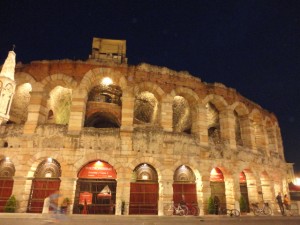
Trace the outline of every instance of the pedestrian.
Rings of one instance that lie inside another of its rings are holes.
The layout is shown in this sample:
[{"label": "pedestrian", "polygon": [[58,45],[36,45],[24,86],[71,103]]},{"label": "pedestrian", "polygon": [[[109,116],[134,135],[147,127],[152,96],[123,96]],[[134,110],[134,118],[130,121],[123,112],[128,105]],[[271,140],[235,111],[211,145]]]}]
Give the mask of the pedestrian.
[{"label": "pedestrian", "polygon": [[219,213],[220,201],[218,197],[219,196],[214,196],[214,204],[215,214],[218,215]]},{"label": "pedestrian", "polygon": [[279,191],[278,194],[276,197],[277,203],[280,209],[282,215],[284,216],[285,215],[283,203],[281,194]]},{"label": "pedestrian", "polygon": [[284,199],[283,203],[287,212],[290,212],[288,213],[291,217],[292,214],[291,211],[291,207],[290,200],[287,195],[286,193],[284,196]]},{"label": "pedestrian", "polygon": [[60,196],[59,191],[56,191],[51,194],[50,193],[49,200],[49,211],[52,216],[53,223],[54,222],[59,222],[59,219],[60,209],[58,205],[58,201]]}]

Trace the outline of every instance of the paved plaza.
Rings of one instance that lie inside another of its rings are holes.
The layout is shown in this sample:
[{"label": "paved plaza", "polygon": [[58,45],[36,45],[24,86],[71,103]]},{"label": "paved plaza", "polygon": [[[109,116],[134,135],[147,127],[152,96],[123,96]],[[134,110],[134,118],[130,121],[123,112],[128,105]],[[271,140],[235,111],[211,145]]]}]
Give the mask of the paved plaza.
[{"label": "paved plaza", "polygon": [[224,216],[205,216],[201,217],[185,216],[187,217],[173,216],[168,217],[166,216],[126,216],[86,215],[70,215],[64,220],[62,220],[57,223],[50,223],[46,221],[46,215],[36,214],[5,214],[0,214],[0,225],[40,225],[44,224],[87,225],[157,225],[201,225],[239,225],[237,224],[246,225],[300,225],[300,217],[288,217],[276,216],[264,217],[244,216],[236,218],[232,218]]}]

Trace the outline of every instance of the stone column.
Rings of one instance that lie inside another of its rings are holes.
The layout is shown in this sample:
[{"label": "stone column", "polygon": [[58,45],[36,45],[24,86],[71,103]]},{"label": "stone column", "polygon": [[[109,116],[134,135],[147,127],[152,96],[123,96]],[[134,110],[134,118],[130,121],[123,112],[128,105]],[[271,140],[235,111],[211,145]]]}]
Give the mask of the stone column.
[{"label": "stone column", "polygon": [[173,179],[169,177],[167,179],[163,179],[165,180],[159,182],[159,192],[158,209],[158,214],[159,216],[163,216],[164,214],[164,207],[172,203],[173,199]]},{"label": "stone column", "polygon": [[121,154],[128,155],[128,154],[132,154],[132,135],[133,129],[134,109],[134,97],[130,92],[125,90],[123,93],[122,100],[122,110],[121,127],[120,131],[121,141]]},{"label": "stone column", "polygon": [[230,148],[236,148],[235,131],[235,119],[233,111],[230,109],[223,109],[220,113],[219,115],[220,121],[221,139],[227,143],[228,143]]},{"label": "stone column", "polygon": [[119,169],[118,170],[117,186],[116,191],[116,207],[115,214],[118,215],[122,215],[122,203],[124,206],[124,215],[128,215],[129,213],[130,190],[130,184],[132,172],[129,168],[121,168]]},{"label": "stone column", "polygon": [[208,147],[209,143],[208,142],[208,134],[207,117],[207,110],[205,105],[204,104],[200,104],[198,108],[198,121],[194,121],[198,123],[198,133],[200,140],[200,145],[204,147]]},{"label": "stone column", "polygon": [[31,94],[30,103],[28,107],[28,115],[27,120],[24,126],[24,134],[32,134],[34,133],[37,126],[39,124],[45,123],[47,119],[48,110],[47,109],[47,97],[45,93],[41,91],[37,92],[32,92]]},{"label": "stone column", "polygon": [[[241,194],[240,186],[240,182],[239,177],[240,173],[239,172],[232,175],[234,177],[231,180],[232,184],[232,188],[231,190],[227,190],[227,188],[226,187],[226,198],[227,198],[227,194],[230,201],[230,197],[232,198],[231,207],[229,206],[230,208],[234,208],[239,210],[240,212],[240,207],[239,202]],[[225,183],[225,188],[226,186],[227,187],[226,182]],[[229,182],[231,181],[229,180],[228,180]]]},{"label": "stone column", "polygon": [[68,132],[69,134],[78,135],[81,131],[81,130],[84,125],[84,120],[86,108],[86,92],[83,90],[75,90],[72,95],[72,103],[70,111],[70,116],[68,126]]},{"label": "stone column", "polygon": [[[199,195],[198,197],[198,201],[200,210],[200,215],[202,216],[206,214],[208,214],[208,201],[211,196],[210,178],[210,174],[209,172],[206,172],[202,173],[201,181],[202,183],[202,190]],[[199,203],[202,202],[202,204]]]},{"label": "stone column", "polygon": [[161,124],[164,130],[165,131],[172,132],[173,130],[173,107],[172,109],[173,103],[173,98],[171,95],[167,94],[167,95],[163,97],[162,101],[161,112]]},{"label": "stone column", "polygon": [[19,208],[18,206],[17,212],[21,213],[25,213],[27,210],[28,202],[29,200],[32,183],[32,179],[28,179],[25,177],[14,177],[13,191],[12,194],[13,195],[15,196],[18,203]]},{"label": "stone column", "polygon": [[250,148],[250,149],[254,149],[255,143],[254,131],[252,127],[251,128],[251,123],[249,118],[247,114],[246,116],[241,116],[240,118],[241,134],[244,146]]}]

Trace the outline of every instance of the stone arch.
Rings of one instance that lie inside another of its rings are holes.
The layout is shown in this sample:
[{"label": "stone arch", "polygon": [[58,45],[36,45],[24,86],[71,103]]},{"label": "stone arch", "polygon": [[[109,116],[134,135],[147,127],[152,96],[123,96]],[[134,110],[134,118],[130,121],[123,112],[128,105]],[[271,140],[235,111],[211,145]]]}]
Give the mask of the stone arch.
[{"label": "stone arch", "polygon": [[164,92],[157,84],[149,82],[143,82],[136,86],[135,86],[133,90],[135,98],[134,103],[134,123],[137,124],[141,123],[142,124],[159,124],[161,120],[161,103],[164,93]]},{"label": "stone arch", "polygon": [[72,90],[76,88],[77,87],[77,83],[74,78],[64,74],[53,74],[49,76],[48,76],[41,81],[42,86],[44,87],[44,91],[49,93],[51,90],[57,86],[61,86],[65,88],[72,89]]},{"label": "stone arch", "polygon": [[[95,116],[104,114],[107,115],[111,114],[110,117],[114,117],[117,116],[117,126],[119,127],[121,124],[122,97],[123,93],[123,89],[127,89],[127,81],[123,74],[119,71],[116,71],[110,68],[96,68],[87,72],[84,76],[78,88],[81,92],[81,96],[84,100],[85,108],[85,120],[89,119],[92,114]],[[103,122],[103,126],[99,126],[96,128],[101,128],[106,126],[104,123],[111,124],[111,119],[105,120],[108,118],[99,116],[98,120]],[[101,85],[104,78],[108,78],[112,80],[112,84],[105,85]],[[85,122],[85,126],[89,126],[89,124]],[[99,114],[95,114],[96,111]]]},{"label": "stone arch", "polygon": [[257,150],[263,154],[265,153],[266,147],[266,142],[265,131],[263,121],[263,116],[261,112],[258,109],[254,108],[249,115],[251,128],[253,129],[254,138],[255,142],[255,146]]},{"label": "stone arch", "polygon": [[142,92],[147,91],[154,94],[154,95],[158,100],[160,102],[165,94],[165,92],[161,89],[162,88],[155,83],[149,82],[142,82],[135,86],[133,90],[134,95],[136,96]]},{"label": "stone arch", "polygon": [[81,157],[78,161],[74,162],[74,169],[76,173],[76,174],[80,171],[82,167],[90,162],[97,160],[101,160],[105,161],[115,168],[118,173],[118,171],[119,168],[122,168],[122,163],[117,163],[117,161],[110,155],[106,153],[92,153],[84,155],[84,157]]},{"label": "stone arch", "polygon": [[266,144],[268,156],[270,156],[271,155],[276,157],[278,153],[276,143],[276,132],[274,124],[272,120],[268,117],[267,118],[266,116],[265,121],[266,137],[267,142]]},{"label": "stone arch", "polygon": [[228,104],[226,100],[221,96],[213,94],[209,94],[211,95],[207,95],[202,101],[202,104],[206,105],[206,104],[210,102],[215,105],[218,110],[218,111],[222,112],[221,111],[228,106]]},{"label": "stone arch", "polygon": [[230,107],[233,111],[235,110],[238,114],[240,116],[247,116],[249,114],[249,110],[247,106],[244,103],[240,102],[234,102]]},{"label": "stone arch", "polygon": [[161,173],[162,163],[157,160],[153,158],[145,157],[139,157],[141,158],[137,158],[128,164],[128,166],[132,172],[138,164],[139,165],[143,163],[145,163],[149,164],[153,166],[157,172],[158,178],[158,180],[159,182],[162,177],[161,178]]},{"label": "stone arch", "polygon": [[237,146],[241,146],[248,145],[249,147],[249,142],[251,143],[251,140],[249,141],[249,135],[246,134],[249,133],[250,128],[249,125],[249,120],[248,116],[249,114],[249,110],[244,103],[240,102],[235,102],[229,107],[231,111],[232,110],[234,118],[234,125],[235,137],[235,141]]},{"label": "stone arch", "polygon": [[226,107],[227,109],[228,104],[223,97],[218,95],[212,94],[211,94],[207,96],[202,100],[202,104],[205,105],[206,109],[206,120],[208,135],[208,139],[210,144],[213,145],[218,145],[223,143],[223,141],[222,136],[226,137],[227,135],[223,124],[227,123],[222,121],[226,120],[226,116],[221,116],[222,114],[226,115]]},{"label": "stone arch", "polygon": [[18,86],[25,83],[30,83],[32,85],[36,84],[37,82],[30,74],[23,72],[18,72],[15,75],[15,79],[17,87]]},{"label": "stone arch", "polygon": [[123,89],[127,87],[127,83],[126,79],[123,74],[119,71],[116,71],[110,68],[104,68],[100,67],[102,68],[95,68],[87,72],[84,76],[80,83],[78,88],[86,90],[87,94],[94,86],[97,86],[102,79],[106,77],[108,77],[112,79],[113,83],[114,83],[119,86]]},{"label": "stone arch", "polygon": [[173,96],[173,130],[178,131],[183,131],[189,133],[193,133],[197,132],[198,110],[198,106],[199,98],[196,93],[191,90],[191,89],[180,87],[178,87],[171,92],[171,96]]},{"label": "stone arch", "polygon": [[15,174],[15,167],[13,162],[9,159],[4,158],[0,160],[0,178],[3,177],[8,178],[12,178]]},{"label": "stone arch", "polygon": [[72,90],[77,87],[77,82],[72,77],[62,74],[54,74],[47,77],[41,81],[45,95],[44,97],[44,101],[47,101],[47,113],[49,113],[52,109],[53,115],[51,119],[48,117],[44,119],[49,123],[62,124],[68,124],[70,115],[70,111],[72,99]]}]

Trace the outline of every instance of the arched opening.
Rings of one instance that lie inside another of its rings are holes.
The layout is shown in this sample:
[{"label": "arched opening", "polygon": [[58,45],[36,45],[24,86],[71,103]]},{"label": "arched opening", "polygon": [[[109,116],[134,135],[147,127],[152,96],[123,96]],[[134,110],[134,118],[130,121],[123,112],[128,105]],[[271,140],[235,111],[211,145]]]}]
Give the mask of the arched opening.
[{"label": "arched opening", "polygon": [[184,97],[180,96],[175,96],[173,102],[172,109],[173,107],[173,131],[178,132],[184,132],[189,134],[191,133],[192,123],[192,119],[190,107],[188,102]]},{"label": "arched opening", "polygon": [[7,201],[11,195],[12,194],[13,186],[14,182],[13,177],[15,173],[15,168],[13,164],[10,160],[9,158],[5,158],[0,161],[0,212],[4,212],[4,207]]},{"label": "arched opening", "polygon": [[47,107],[49,111],[48,114],[47,123],[62,124],[69,124],[70,110],[72,99],[72,90],[70,89],[59,86],[56,86],[49,94],[49,98],[47,103]]},{"label": "arched opening", "polygon": [[246,207],[246,212],[250,212],[249,201],[248,193],[247,182],[246,176],[244,172],[242,171],[239,176],[239,180],[240,186],[241,197],[244,199]]},{"label": "arched opening", "polygon": [[145,91],[141,92],[137,97],[136,95],[134,106],[134,122],[135,124],[152,123],[150,124],[157,122],[158,106],[158,101],[152,92]]},{"label": "arched opening", "polygon": [[272,125],[271,121],[267,121],[266,125],[267,139],[267,148],[268,156],[278,156],[277,148],[276,143],[276,139],[275,130],[273,124]]},{"label": "arched opening", "polygon": [[261,153],[261,154],[265,154],[265,150],[266,145],[265,140],[264,129],[263,125],[262,116],[259,112],[255,111],[253,114],[251,124],[253,128],[254,132],[255,143],[256,145],[257,151]]},{"label": "arched opening", "polygon": [[104,128],[119,128],[121,125],[121,108],[122,104],[121,101],[122,91],[120,87],[111,83],[113,81],[106,76],[101,84],[96,86],[89,92],[87,105],[86,112],[85,127]]},{"label": "arched opening", "polygon": [[34,175],[34,179],[32,181],[31,189],[27,208],[27,212],[32,213],[41,213],[43,208],[44,200],[46,198],[51,194],[59,190],[61,179],[60,181],[61,174],[61,170],[60,165],[55,159],[49,158],[41,162],[37,168]]},{"label": "arched opening", "polygon": [[116,181],[117,175],[116,171],[108,162],[98,160],[89,163],[82,167],[78,174],[78,178],[76,188],[74,203],[73,213],[76,214],[86,213],[91,214],[115,214],[116,194],[116,187],[117,183]]},{"label": "arched opening", "polygon": [[90,116],[85,122],[85,127],[104,128],[118,128],[120,127],[120,123],[116,117],[113,114],[105,112],[97,112]]},{"label": "arched opening", "polygon": [[234,110],[235,126],[235,137],[236,145],[241,146],[243,146],[242,134],[241,127],[241,123],[240,118],[237,112],[235,111],[237,110]]},{"label": "arched opening", "polygon": [[206,104],[207,114],[207,118],[208,132],[209,142],[212,144],[220,144],[221,142],[220,122],[219,119],[219,112],[215,106],[211,103],[210,102]]},{"label": "arched opening", "polygon": [[158,195],[159,189],[158,182],[158,178],[156,170],[149,164],[144,163],[139,165],[134,169],[133,174],[132,181],[130,184],[130,195],[129,214],[133,214],[140,215],[138,214],[157,215],[158,213]]},{"label": "arched opening", "polygon": [[[175,171],[174,175],[173,192],[173,200],[175,205],[176,205],[182,202],[186,203],[187,207],[190,209],[192,209],[192,206],[198,206],[197,201],[197,193],[195,179],[196,181],[195,176],[193,172],[190,167],[183,165],[179,167]],[[189,214],[192,214],[192,210],[190,210],[189,209]]]},{"label": "arched opening", "polygon": [[216,209],[215,208],[215,213],[218,213],[218,209],[221,207],[222,208],[226,208],[226,203],[225,186],[224,177],[222,171],[218,168],[216,167],[211,170],[210,177],[211,196],[213,198],[214,202],[216,202],[218,203]]},{"label": "arched opening", "polygon": [[30,83],[25,83],[18,86],[17,86],[13,99],[10,112],[10,120],[18,124],[22,124],[26,122],[27,120],[28,112],[28,108],[30,101],[31,96],[30,93],[32,91],[32,87]]}]

